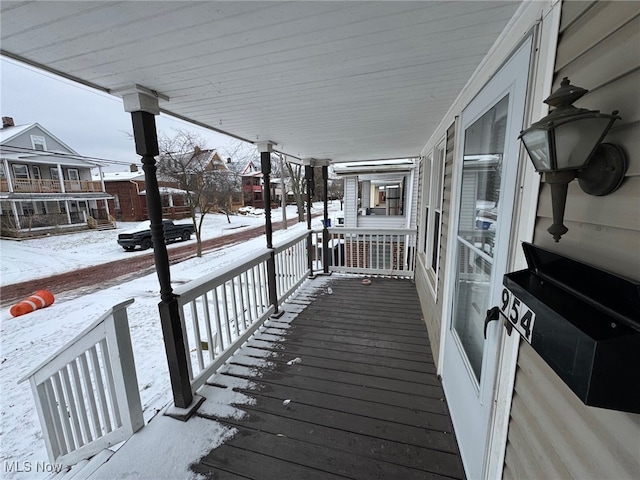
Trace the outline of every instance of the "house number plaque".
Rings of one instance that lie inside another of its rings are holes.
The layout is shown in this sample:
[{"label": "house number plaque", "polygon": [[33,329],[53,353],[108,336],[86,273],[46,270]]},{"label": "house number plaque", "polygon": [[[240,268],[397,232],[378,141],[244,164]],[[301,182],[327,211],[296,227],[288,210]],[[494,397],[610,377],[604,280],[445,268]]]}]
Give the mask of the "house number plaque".
[{"label": "house number plaque", "polygon": [[522,337],[530,344],[535,322],[536,315],[528,306],[507,288],[503,287],[499,308],[503,316],[505,316]]}]

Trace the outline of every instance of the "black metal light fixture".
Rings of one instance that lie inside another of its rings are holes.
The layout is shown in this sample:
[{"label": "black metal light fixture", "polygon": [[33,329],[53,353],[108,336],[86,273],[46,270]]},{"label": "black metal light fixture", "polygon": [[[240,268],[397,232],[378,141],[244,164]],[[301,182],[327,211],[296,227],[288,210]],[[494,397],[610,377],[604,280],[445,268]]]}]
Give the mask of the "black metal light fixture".
[{"label": "black metal light fixture", "polygon": [[550,185],[552,198],[553,224],[547,229],[557,243],[568,230],[563,221],[568,185],[573,179],[578,178],[582,190],[587,194],[599,196],[607,195],[618,189],[624,179],[627,168],[627,161],[623,152],[618,146],[602,142],[614,122],[620,118],[615,110],[610,114],[603,114],[598,111],[579,108],[571,105],[589,91],[570,84],[569,78],[562,79],[561,87],[550,95],[544,102],[554,108],[549,114],[520,133],[520,137],[531,159],[536,171],[545,175],[545,181]]}]

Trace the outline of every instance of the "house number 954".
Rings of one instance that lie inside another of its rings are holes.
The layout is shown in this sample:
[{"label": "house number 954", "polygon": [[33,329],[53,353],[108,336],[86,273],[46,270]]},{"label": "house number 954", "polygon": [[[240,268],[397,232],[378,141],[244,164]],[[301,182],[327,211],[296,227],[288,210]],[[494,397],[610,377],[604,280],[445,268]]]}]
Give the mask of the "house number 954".
[{"label": "house number 954", "polygon": [[504,286],[502,293],[500,307],[501,313],[510,321],[513,326],[526,341],[530,344],[535,322],[535,313],[523,302],[519,299],[508,289]]}]

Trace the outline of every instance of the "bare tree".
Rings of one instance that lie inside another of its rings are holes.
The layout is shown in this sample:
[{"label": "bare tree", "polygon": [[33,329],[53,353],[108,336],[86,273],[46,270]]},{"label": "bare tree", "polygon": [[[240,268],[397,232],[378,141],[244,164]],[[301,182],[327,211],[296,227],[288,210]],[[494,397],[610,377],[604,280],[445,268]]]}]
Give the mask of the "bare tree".
[{"label": "bare tree", "polygon": [[336,177],[334,174],[329,180],[328,185],[329,195],[329,199],[332,200],[338,199],[340,202],[340,209],[342,210],[343,206],[344,192],[344,177]]},{"label": "bare tree", "polygon": [[306,185],[303,166],[286,162],[286,168],[289,178],[289,184],[294,196],[296,202],[298,218],[299,223],[305,221],[305,215],[304,206],[306,190]]},{"label": "bare tree", "polygon": [[188,204],[197,242],[197,255],[202,257],[202,226],[205,216],[218,207],[219,197],[217,189],[222,183],[219,179],[223,176],[220,171],[224,169],[224,164],[215,150],[206,148],[204,139],[195,133],[184,130],[178,130],[174,138],[163,135],[159,138],[160,154],[158,161],[158,174],[159,180],[175,183],[183,190]]}]

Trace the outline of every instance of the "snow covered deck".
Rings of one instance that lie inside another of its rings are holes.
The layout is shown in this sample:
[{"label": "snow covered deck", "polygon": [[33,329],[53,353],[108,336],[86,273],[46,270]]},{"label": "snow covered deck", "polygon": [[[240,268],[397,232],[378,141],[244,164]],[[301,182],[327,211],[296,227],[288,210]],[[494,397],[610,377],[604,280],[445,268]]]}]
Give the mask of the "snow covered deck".
[{"label": "snow covered deck", "polygon": [[285,314],[279,319],[271,319],[198,392],[207,399],[187,423],[160,415],[137,433],[89,478],[94,479],[134,478],[199,478],[232,479],[322,479],[335,478],[394,479],[465,478],[443,391],[437,376],[414,285],[408,280],[373,278],[371,285],[363,285],[361,277],[335,275],[306,282],[299,293],[284,306]]}]

